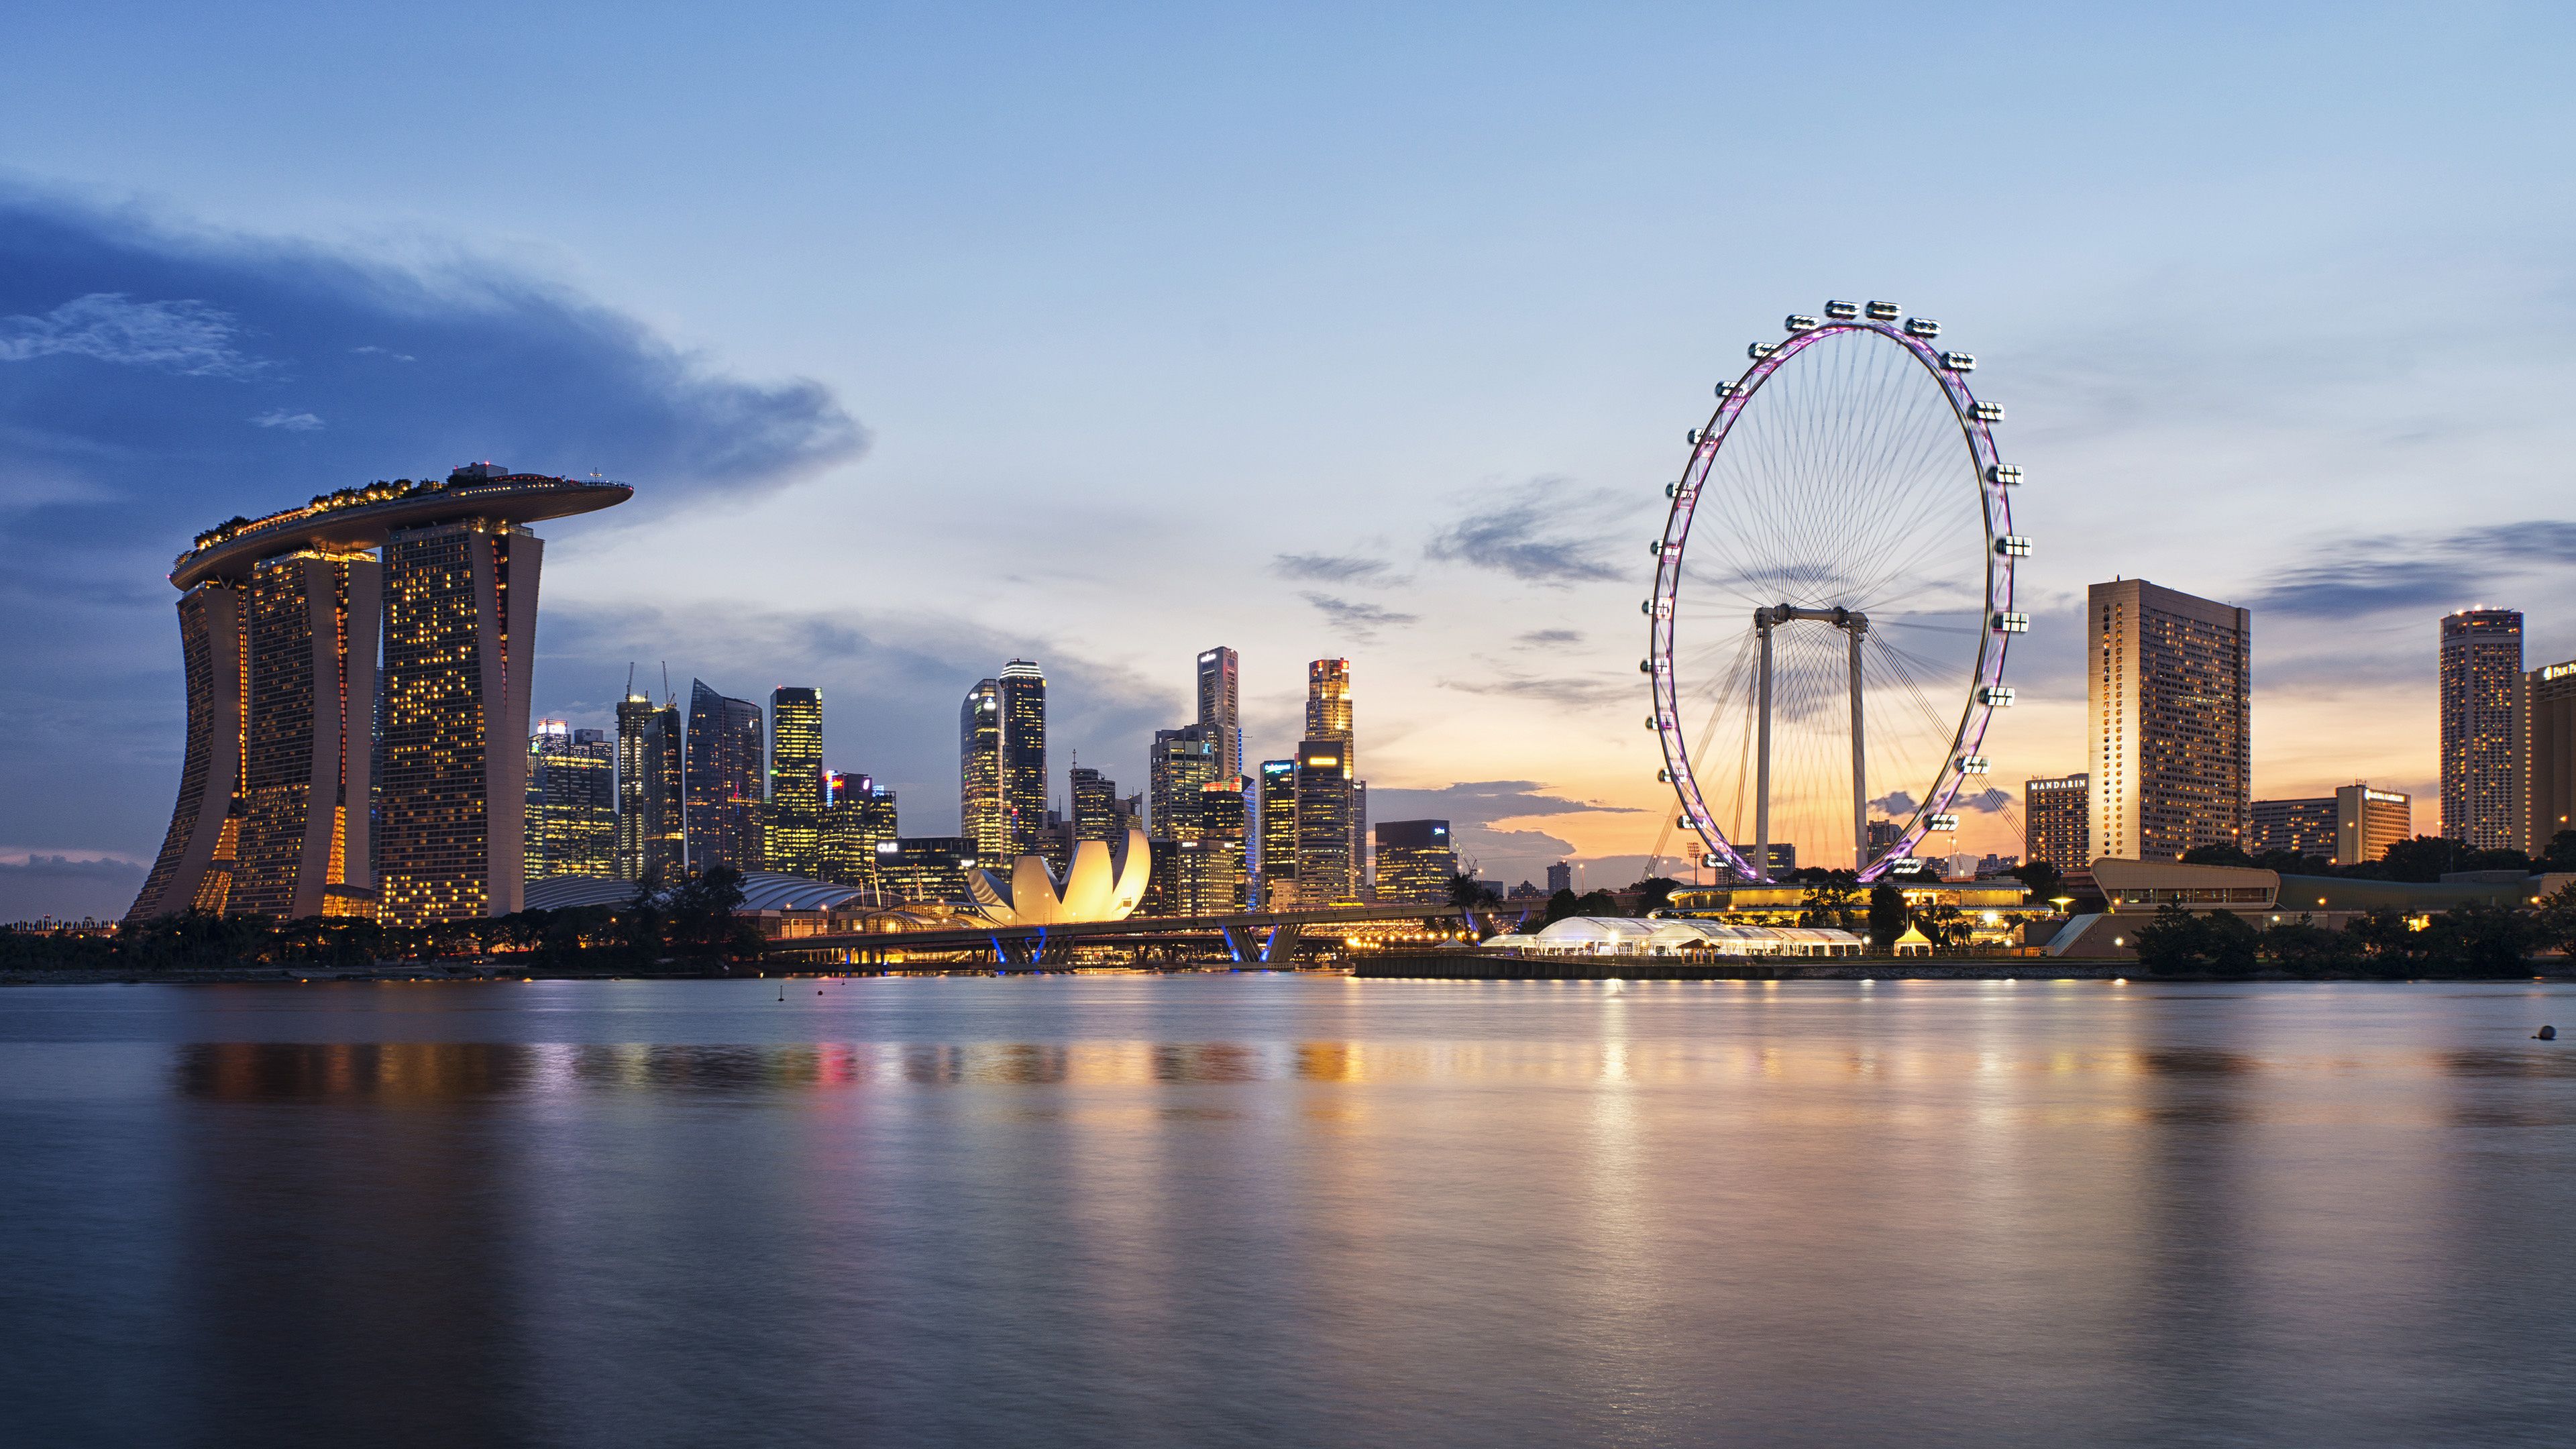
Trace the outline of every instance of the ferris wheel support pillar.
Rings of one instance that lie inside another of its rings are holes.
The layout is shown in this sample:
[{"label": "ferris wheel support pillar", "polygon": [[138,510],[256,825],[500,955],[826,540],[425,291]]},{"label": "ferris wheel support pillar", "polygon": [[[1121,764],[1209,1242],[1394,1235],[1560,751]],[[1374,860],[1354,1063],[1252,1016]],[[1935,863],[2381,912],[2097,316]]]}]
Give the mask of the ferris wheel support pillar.
[{"label": "ferris wheel support pillar", "polygon": [[1755,853],[1752,863],[1757,881],[1770,881],[1769,825],[1772,719],[1772,622],[1770,609],[1756,610],[1759,653],[1757,672],[1758,726],[1755,798]]},{"label": "ferris wheel support pillar", "polygon": [[1848,626],[1853,798],[1855,814],[1855,870],[1865,870],[1870,863],[1867,829],[1867,807],[1862,670],[1862,644],[1867,625],[1866,618],[1856,614]]}]

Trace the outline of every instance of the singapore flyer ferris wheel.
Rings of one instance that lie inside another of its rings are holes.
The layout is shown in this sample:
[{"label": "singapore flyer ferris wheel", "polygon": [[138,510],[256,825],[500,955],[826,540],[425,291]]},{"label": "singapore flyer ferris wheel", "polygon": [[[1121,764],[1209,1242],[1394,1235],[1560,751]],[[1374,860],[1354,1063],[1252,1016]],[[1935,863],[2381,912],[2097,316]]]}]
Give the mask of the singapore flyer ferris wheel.
[{"label": "singapore flyer ferris wheel", "polygon": [[1674,824],[1703,841],[1702,864],[1747,881],[1768,881],[1792,863],[1854,869],[1864,883],[1884,876],[1928,837],[1957,830],[1961,792],[1982,793],[1989,765],[1981,750],[1994,711],[2013,702],[2002,676],[2008,644],[2029,622],[2014,606],[2014,566],[2031,548],[2011,527],[2010,501],[2021,471],[2000,461],[1993,435],[2004,409],[1972,395],[1973,355],[1939,348],[1940,325],[1889,303],[1831,301],[1821,317],[1788,316],[1784,341],[1752,343],[1742,377],[1719,385],[1713,416],[1688,434],[1690,453],[1660,538],[1649,619],[1654,728],[1681,811]]}]

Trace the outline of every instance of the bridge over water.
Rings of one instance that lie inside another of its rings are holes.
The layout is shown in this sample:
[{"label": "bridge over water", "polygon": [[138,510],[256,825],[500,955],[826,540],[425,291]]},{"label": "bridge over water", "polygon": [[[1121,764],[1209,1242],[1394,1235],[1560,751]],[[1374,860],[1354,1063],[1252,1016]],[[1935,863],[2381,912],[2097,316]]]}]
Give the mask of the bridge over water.
[{"label": "bridge over water", "polygon": [[969,925],[943,930],[891,932],[844,932],[775,939],[763,947],[772,959],[786,958],[821,966],[883,964],[890,954],[971,953],[1004,966],[1042,967],[1069,963],[1076,948],[1204,946],[1211,955],[1246,964],[1284,964],[1292,960],[1297,943],[1316,927],[1418,920],[1433,929],[1467,931],[1476,939],[1516,928],[1544,905],[1541,901],[1511,907],[1467,909],[1419,904],[1356,906],[1293,912],[1264,912],[1186,917],[1131,917],[1124,920],[1015,926]]}]

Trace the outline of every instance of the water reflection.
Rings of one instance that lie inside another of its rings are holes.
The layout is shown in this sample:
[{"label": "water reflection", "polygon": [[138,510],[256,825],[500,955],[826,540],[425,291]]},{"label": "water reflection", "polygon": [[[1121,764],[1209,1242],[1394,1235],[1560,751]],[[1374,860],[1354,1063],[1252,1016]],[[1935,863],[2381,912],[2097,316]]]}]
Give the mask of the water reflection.
[{"label": "water reflection", "polygon": [[[2350,990],[2152,993],[2033,985],[1441,987],[1152,981],[905,984],[805,1006],[690,986],[538,991],[566,1017],[491,1013],[492,993],[237,993],[201,1010],[200,1035],[244,1034],[325,1002],[339,1040],[124,1042],[130,1099],[65,1093],[75,1057],[22,1049],[0,1079],[0,1216],[52,1225],[4,1265],[33,1302],[155,1300],[149,1333],[26,1335],[26,1380],[53,1384],[67,1343],[147,1389],[116,1441],[547,1443],[2315,1443],[2550,1442],[2569,1417],[2576,1297],[2558,1227],[2576,1208],[2576,1051],[2528,1042],[2530,1004]],[[402,1004],[401,1031],[553,1034],[561,1040],[367,1041],[350,1025],[378,997]]]}]

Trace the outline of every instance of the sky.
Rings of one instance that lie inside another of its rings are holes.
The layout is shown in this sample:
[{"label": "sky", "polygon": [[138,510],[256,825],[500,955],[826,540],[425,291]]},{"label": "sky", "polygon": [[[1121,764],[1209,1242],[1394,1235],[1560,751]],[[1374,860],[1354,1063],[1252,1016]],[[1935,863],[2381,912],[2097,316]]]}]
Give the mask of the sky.
[{"label": "sky", "polygon": [[[1056,788],[1074,757],[1139,790],[1151,730],[1186,722],[1195,653],[1239,649],[1252,758],[1293,747],[1306,660],[1348,656],[1374,819],[1452,818],[1464,853],[1507,882],[1571,856],[1589,884],[1623,884],[1674,843],[1638,666],[1650,539],[1712,384],[1826,297],[1895,298],[1979,356],[1978,394],[2007,401],[2032,632],[2012,649],[2016,703],[1987,739],[1999,787],[2083,767],[2080,602],[2088,582],[2138,576],[2254,610],[2256,796],[2307,795],[2360,778],[2415,794],[2417,829],[2435,829],[2435,621],[2472,604],[2525,609],[2532,665],[2576,655],[2576,444],[2570,14],[2550,6],[1103,6],[35,4],[12,7],[12,84],[0,90],[0,671],[0,915],[122,911],[168,824],[185,719],[168,562],[199,529],[377,478],[425,477],[470,460],[634,483],[629,505],[547,525],[536,710],[599,726],[628,679],[825,690],[827,762],[897,788],[907,834],[954,829],[956,700],[1015,654],[1047,668]],[[2017,854],[2007,811],[1969,812],[1961,845]]]}]

